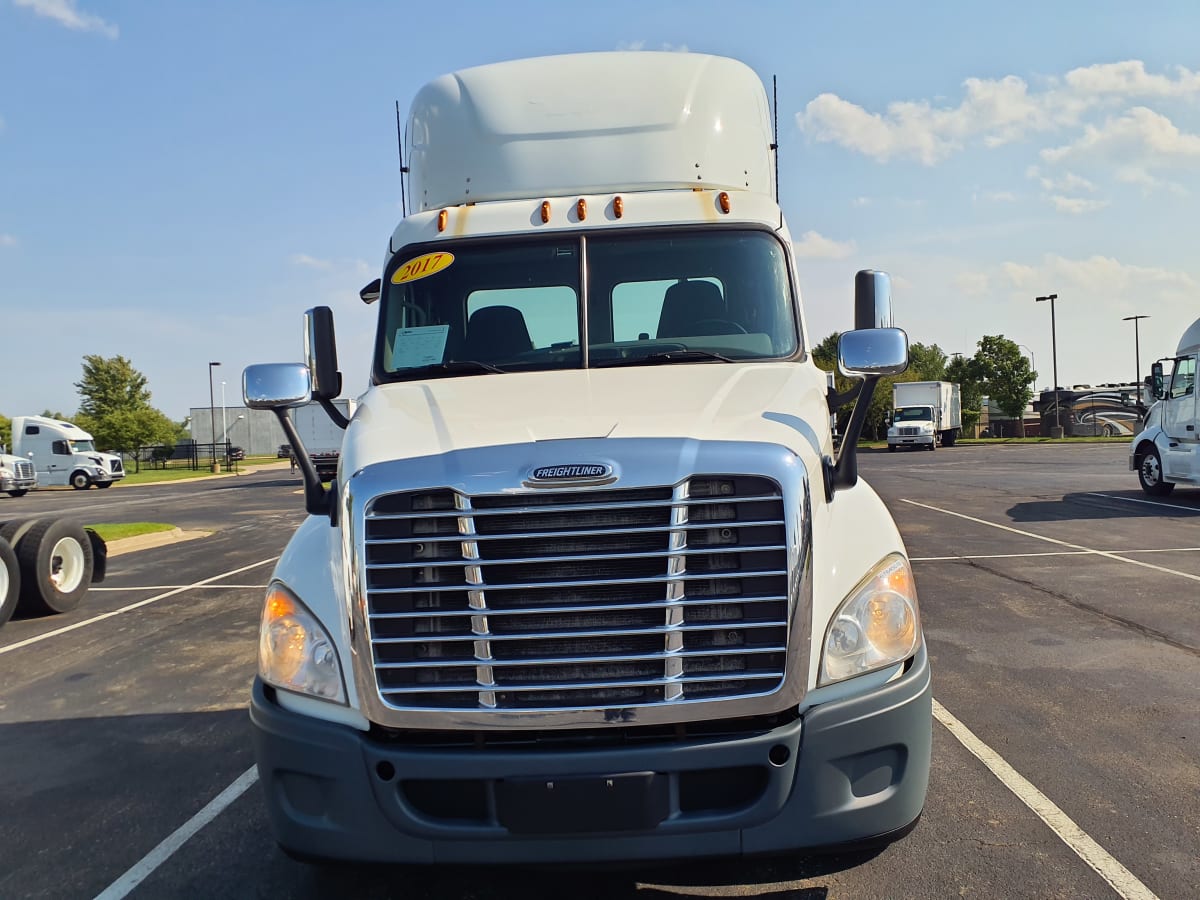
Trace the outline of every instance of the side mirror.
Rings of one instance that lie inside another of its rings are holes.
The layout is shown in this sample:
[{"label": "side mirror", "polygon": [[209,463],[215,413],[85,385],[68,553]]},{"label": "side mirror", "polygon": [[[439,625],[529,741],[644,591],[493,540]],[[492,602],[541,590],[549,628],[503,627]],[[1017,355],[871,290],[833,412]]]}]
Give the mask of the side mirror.
[{"label": "side mirror", "polygon": [[909,361],[909,351],[907,335],[901,328],[871,328],[842,333],[838,343],[838,368],[845,376],[873,377],[899,375],[907,369]]},{"label": "side mirror", "polygon": [[254,409],[288,409],[306,405],[311,399],[311,378],[309,370],[305,365],[297,363],[254,364],[245,369],[243,375],[243,397],[246,407]]},{"label": "side mirror", "polygon": [[365,304],[370,304],[375,302],[380,298],[381,292],[381,278],[376,278],[371,282],[360,290],[360,297]]},{"label": "side mirror", "polygon": [[1151,380],[1152,392],[1155,399],[1161,399],[1165,396],[1164,383],[1163,367],[1161,362],[1154,362],[1151,368]]},{"label": "side mirror", "polygon": [[341,394],[341,374],[338,370],[334,323],[332,310],[325,305],[308,310],[305,314],[304,352],[306,361],[311,374],[311,391],[313,400],[332,400]]}]

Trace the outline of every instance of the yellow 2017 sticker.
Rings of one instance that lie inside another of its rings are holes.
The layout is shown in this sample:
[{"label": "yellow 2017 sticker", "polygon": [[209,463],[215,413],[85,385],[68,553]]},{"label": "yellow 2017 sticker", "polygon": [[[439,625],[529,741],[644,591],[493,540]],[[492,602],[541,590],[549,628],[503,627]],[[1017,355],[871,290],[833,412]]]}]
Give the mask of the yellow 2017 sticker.
[{"label": "yellow 2017 sticker", "polygon": [[410,260],[397,269],[391,277],[391,282],[398,285],[421,279],[430,276],[446,269],[453,263],[455,258],[453,253],[442,251],[422,255]]}]

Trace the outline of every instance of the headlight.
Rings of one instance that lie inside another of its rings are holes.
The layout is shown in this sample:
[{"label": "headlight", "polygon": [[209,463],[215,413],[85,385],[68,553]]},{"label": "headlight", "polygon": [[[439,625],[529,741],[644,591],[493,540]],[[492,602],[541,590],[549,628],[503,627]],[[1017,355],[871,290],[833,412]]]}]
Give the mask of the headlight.
[{"label": "headlight", "polygon": [[921,427],[922,432],[928,433],[932,433],[934,429],[932,423],[923,423]]},{"label": "headlight", "polygon": [[914,582],[908,560],[897,554],[891,554],[878,564],[844,601],[828,629],[823,649],[820,682],[824,684],[842,680],[905,660],[916,651],[920,640],[920,627],[918,605]]},{"label": "headlight", "polygon": [[278,583],[273,583],[268,590],[264,604],[260,628],[259,657],[259,672],[264,681],[276,687],[342,703],[346,702],[341,669],[336,650],[326,631],[300,601]]}]

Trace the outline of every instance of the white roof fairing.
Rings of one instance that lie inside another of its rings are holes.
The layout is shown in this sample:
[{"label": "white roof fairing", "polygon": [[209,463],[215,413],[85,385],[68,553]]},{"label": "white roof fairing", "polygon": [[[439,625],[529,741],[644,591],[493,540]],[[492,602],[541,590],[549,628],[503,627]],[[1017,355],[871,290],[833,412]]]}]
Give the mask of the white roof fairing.
[{"label": "white roof fairing", "polygon": [[482,201],[677,188],[748,190],[773,197],[774,179],[769,110],[761,81],[749,67],[733,59],[689,53],[613,52],[542,57],[475,67],[437,78],[420,89],[411,106],[406,138],[412,208],[419,211]]}]

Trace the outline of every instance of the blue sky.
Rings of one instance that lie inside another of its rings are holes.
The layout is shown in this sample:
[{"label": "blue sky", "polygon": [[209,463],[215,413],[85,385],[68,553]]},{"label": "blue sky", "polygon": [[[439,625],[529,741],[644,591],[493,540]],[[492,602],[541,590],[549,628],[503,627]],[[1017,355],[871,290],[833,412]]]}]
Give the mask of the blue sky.
[{"label": "blue sky", "polygon": [[376,275],[400,212],[394,112],[427,80],[451,70],[510,58],[587,50],[664,49],[732,55],[779,84],[781,201],[796,243],[809,326],[816,339],[850,326],[853,272],[862,267],[884,268],[894,276],[896,319],[914,340],[969,354],[982,335],[1002,333],[1027,348],[1046,387],[1052,384],[1050,310],[1034,296],[1056,292],[1059,383],[1128,381],[1134,374],[1134,334],[1122,317],[1141,313],[1141,364],[1173,353],[1179,335],[1200,313],[1195,207],[1200,197],[1200,7],[1193,3],[813,3],[651,2],[365,3],[0,0],[0,413],[75,412],[83,354],[124,355],[148,376],[154,404],[176,420],[208,402],[208,360],[221,360],[215,386],[235,405],[245,364],[300,358],[302,311],[321,302],[334,306],[347,391],[365,386],[375,312],[358,301],[357,290]]}]

